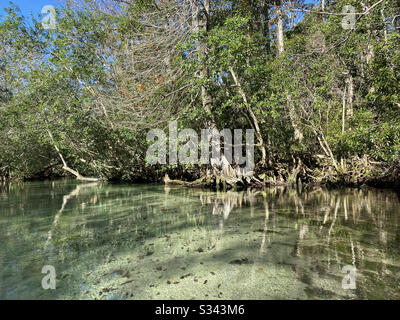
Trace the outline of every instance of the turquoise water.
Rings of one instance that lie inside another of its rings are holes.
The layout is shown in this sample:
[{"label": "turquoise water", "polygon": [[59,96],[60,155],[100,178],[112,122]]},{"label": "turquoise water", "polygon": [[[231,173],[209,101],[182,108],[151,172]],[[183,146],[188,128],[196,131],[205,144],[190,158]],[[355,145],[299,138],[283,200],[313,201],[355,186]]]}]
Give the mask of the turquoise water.
[{"label": "turquoise water", "polygon": [[[0,299],[283,299],[400,299],[400,208],[399,195],[392,191],[369,189],[348,189],[328,191],[320,188],[300,191],[291,189],[271,189],[255,192],[216,192],[155,185],[139,185],[85,184],[67,181],[23,183],[0,187]],[[56,273],[56,290],[42,289],[42,268],[47,265],[54,266]],[[355,289],[343,288],[343,266],[355,266]]]}]

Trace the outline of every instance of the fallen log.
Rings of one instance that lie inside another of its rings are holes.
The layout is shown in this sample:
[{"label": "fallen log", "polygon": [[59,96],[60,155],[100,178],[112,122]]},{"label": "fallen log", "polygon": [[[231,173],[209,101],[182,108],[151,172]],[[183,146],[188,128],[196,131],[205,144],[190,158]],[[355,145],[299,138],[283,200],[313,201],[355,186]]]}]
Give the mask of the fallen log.
[{"label": "fallen log", "polygon": [[57,145],[54,140],[53,136],[49,130],[47,130],[49,136],[53,144],[53,145],[57,152],[63,164],[63,169],[68,172],[74,175],[78,181],[97,182],[101,181],[100,180],[99,178],[91,178],[85,177],[80,174],[76,171],[68,167],[68,166]]}]

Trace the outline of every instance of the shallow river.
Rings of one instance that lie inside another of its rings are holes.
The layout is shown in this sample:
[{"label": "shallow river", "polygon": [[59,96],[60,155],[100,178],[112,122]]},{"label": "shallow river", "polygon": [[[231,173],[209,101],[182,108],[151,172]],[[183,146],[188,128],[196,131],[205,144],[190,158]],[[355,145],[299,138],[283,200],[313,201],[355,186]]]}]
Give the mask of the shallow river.
[{"label": "shallow river", "polygon": [[[0,187],[0,299],[400,299],[400,195],[392,191],[369,189],[347,189],[330,191],[318,188],[307,190],[272,189],[256,192],[217,192],[150,185],[83,184],[72,181],[58,181],[14,184]],[[41,282],[48,274],[42,273],[44,266],[53,266],[56,274],[56,290],[44,290]]]}]

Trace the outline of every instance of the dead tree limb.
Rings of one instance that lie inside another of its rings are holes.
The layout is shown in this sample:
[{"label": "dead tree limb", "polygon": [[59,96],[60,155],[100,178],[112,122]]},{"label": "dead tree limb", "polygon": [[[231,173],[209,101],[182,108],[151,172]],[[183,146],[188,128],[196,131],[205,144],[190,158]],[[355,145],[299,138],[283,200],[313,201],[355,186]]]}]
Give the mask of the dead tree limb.
[{"label": "dead tree limb", "polygon": [[74,175],[78,181],[98,182],[101,179],[97,178],[90,178],[82,176],[79,172],[74,170],[69,167],[68,166],[57,145],[54,140],[53,136],[49,130],[47,130],[47,132],[53,144],[53,145],[57,152],[63,164],[63,169],[68,172]]}]

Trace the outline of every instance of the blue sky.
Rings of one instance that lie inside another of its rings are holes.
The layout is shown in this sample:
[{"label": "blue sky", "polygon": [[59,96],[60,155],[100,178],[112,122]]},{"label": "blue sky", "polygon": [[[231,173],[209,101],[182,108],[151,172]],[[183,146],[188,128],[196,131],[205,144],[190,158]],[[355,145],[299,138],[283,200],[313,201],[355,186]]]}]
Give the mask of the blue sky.
[{"label": "blue sky", "polygon": [[[56,7],[60,7],[60,1],[56,0],[13,0],[12,2],[17,5],[18,5],[22,12],[25,17],[30,17],[30,16],[32,12],[34,16],[38,16],[41,12],[42,8],[47,5],[52,5]],[[5,14],[3,8],[9,6],[10,0],[0,0],[0,16],[4,16]]]},{"label": "blue sky", "polygon": [[[25,16],[28,17],[30,16],[31,12],[36,16],[40,13],[42,8],[46,5],[52,5],[56,7],[60,7],[60,1],[58,0],[13,0],[12,2],[18,5]],[[10,0],[0,0],[0,16],[4,15],[4,12],[3,8],[8,6]],[[314,1],[312,0],[306,0],[306,3],[311,3]]]}]

